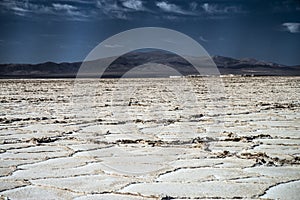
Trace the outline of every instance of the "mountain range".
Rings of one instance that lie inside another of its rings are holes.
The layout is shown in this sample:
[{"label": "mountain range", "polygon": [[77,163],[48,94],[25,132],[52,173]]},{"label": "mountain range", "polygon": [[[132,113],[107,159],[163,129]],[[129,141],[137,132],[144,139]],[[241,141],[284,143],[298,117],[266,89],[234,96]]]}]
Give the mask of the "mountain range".
[{"label": "mountain range", "polygon": [[[173,75],[195,75],[199,74],[189,62],[183,58],[173,53],[162,51],[150,51],[148,52],[130,52],[114,59],[110,58],[105,58],[86,62],[95,69],[102,66],[106,59],[114,60],[104,72],[101,77],[108,78],[116,78],[121,77],[127,74],[127,77],[167,77]],[[238,59],[220,56],[213,56],[212,58],[218,69],[221,75],[229,75],[264,76],[300,76],[300,66],[289,66],[247,58],[243,59]],[[35,64],[0,64],[0,78],[75,78],[82,63],[80,62],[69,63],[65,62],[62,63],[46,62],[45,63]],[[92,71],[85,77],[97,77],[97,73]],[[200,65],[205,62],[201,61]]]}]

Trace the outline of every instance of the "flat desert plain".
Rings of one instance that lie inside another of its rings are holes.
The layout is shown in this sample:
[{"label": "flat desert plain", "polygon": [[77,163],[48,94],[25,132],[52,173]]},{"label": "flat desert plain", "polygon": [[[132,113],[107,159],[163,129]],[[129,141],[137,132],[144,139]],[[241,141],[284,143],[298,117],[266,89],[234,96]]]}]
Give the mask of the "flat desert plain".
[{"label": "flat desert plain", "polygon": [[225,77],[221,78],[199,77],[197,78],[113,79],[86,79],[78,80],[64,79],[0,80],[1,89],[0,100],[0,194],[2,199],[127,199],[131,200],[148,199],[299,199],[300,191],[300,98],[300,77]]}]

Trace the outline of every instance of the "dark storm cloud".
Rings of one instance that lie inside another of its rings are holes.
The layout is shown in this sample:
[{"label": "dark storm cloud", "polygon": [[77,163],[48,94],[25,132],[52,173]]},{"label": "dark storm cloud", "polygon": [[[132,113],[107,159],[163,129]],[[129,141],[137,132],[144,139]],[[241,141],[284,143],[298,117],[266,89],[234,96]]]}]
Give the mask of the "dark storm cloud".
[{"label": "dark storm cloud", "polygon": [[0,51],[0,62],[39,62],[51,60],[56,61],[71,61],[82,60],[92,48],[108,37],[120,32],[133,28],[148,26],[156,26],[174,29],[184,33],[201,43],[210,54],[237,57],[252,57],[287,64],[300,64],[300,59],[296,52],[300,52],[300,35],[299,31],[300,15],[300,5],[299,0],[279,0],[267,1],[253,0],[249,1],[244,0],[132,0],[1,0],[0,5]]}]

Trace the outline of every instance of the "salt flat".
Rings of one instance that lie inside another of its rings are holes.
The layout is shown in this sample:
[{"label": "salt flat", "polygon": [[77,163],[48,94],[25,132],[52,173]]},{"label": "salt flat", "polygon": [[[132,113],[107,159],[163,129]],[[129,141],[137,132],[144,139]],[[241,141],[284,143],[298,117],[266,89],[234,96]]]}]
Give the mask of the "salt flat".
[{"label": "salt flat", "polygon": [[[76,81],[70,79],[0,80],[1,87],[0,102],[0,194],[3,199],[90,199],[232,199],[236,198],[255,199],[297,199],[299,195],[300,179],[300,113],[300,77],[226,77],[220,78],[201,77],[184,79],[179,78],[169,79],[105,79],[101,80],[87,79]],[[222,87],[216,95],[210,87],[214,85]],[[209,86],[208,79],[214,83]]]}]

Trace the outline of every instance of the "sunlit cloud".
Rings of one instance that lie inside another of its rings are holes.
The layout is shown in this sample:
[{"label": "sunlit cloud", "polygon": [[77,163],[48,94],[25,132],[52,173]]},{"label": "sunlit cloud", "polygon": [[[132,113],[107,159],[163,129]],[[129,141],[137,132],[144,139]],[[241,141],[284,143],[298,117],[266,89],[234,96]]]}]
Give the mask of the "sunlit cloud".
[{"label": "sunlit cloud", "polygon": [[62,11],[67,13],[68,15],[76,17],[86,17],[86,15],[79,11],[78,8],[72,5],[66,4],[53,3],[52,5],[54,9],[54,10],[58,11]]},{"label": "sunlit cloud", "polygon": [[143,2],[139,0],[126,0],[122,2],[122,5],[127,8],[132,9],[136,11],[141,11],[145,10],[144,5],[143,7]]},{"label": "sunlit cloud", "polygon": [[203,5],[201,6],[204,11],[209,14],[218,14],[235,13],[239,13],[243,11],[239,8],[241,7],[235,6],[220,6],[215,4],[203,3],[205,4],[201,4]]},{"label": "sunlit cloud", "polygon": [[290,23],[283,23],[282,25],[285,29],[287,31],[291,33],[300,33],[300,23],[294,23],[288,22]]},{"label": "sunlit cloud", "polygon": [[6,10],[7,11],[12,11],[14,14],[24,16],[28,14],[35,14],[52,13],[52,11],[51,7],[43,5],[44,4],[37,4],[31,3],[27,1],[22,1],[6,0],[2,0],[4,1],[0,2],[0,6]]},{"label": "sunlit cloud", "polygon": [[77,8],[71,5],[66,4],[62,4],[54,3],[52,4],[54,8],[54,9],[59,10],[66,10],[67,11],[76,10]]},{"label": "sunlit cloud", "polygon": [[184,10],[180,7],[174,4],[169,3],[166,1],[159,1],[161,2],[156,2],[156,6],[159,7],[162,11],[171,13],[184,14],[184,15],[187,14],[192,14],[191,12]]},{"label": "sunlit cloud", "polygon": [[108,17],[111,18],[123,19],[127,19],[128,18],[126,14],[126,11],[129,9],[121,7],[116,1],[110,0],[107,1],[103,0],[98,0],[96,4],[97,8],[101,10],[100,11]]},{"label": "sunlit cloud", "polygon": [[48,4],[34,2],[24,1],[10,1],[4,0],[4,1],[0,3],[0,6],[9,12],[12,12],[17,15],[23,16],[34,17],[43,14],[55,16],[60,16],[67,15],[67,20],[81,20],[85,19],[88,15],[80,11],[80,9],[75,6],[68,4],[62,4],[58,3]]},{"label": "sunlit cloud", "polygon": [[211,3],[200,3],[196,1],[188,2],[184,2],[161,0],[149,2],[145,0],[57,0],[50,4],[48,1],[29,0],[2,0],[0,3],[0,11],[12,13],[19,16],[38,17],[43,14],[49,15],[49,19],[54,19],[61,16],[65,16],[64,20],[81,20],[81,21],[98,19],[96,20],[109,19],[120,19],[125,20],[138,19],[136,16],[142,13],[146,15],[151,15],[150,17],[174,20],[184,20],[187,18],[196,17],[216,19],[222,18],[231,14],[241,12],[241,9],[237,6],[233,5],[233,6]]}]

